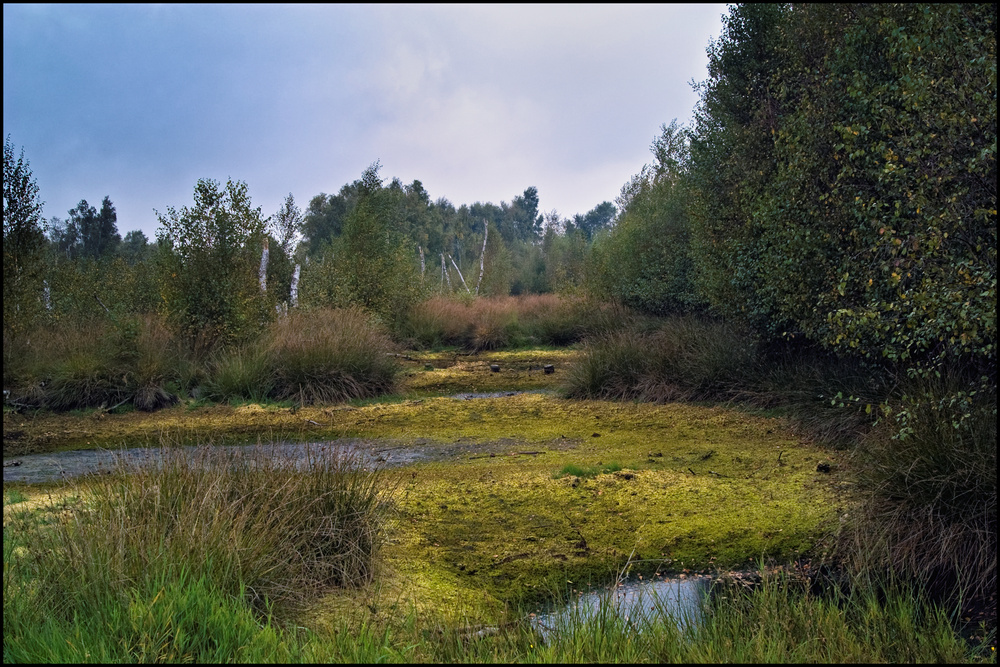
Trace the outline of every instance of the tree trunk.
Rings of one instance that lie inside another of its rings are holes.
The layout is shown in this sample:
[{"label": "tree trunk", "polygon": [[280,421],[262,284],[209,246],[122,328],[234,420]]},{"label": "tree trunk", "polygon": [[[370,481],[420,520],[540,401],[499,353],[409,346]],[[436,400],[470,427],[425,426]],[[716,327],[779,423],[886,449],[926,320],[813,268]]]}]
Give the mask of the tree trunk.
[{"label": "tree trunk", "polygon": [[479,291],[484,272],[484,263],[485,253],[488,235],[488,221],[484,219],[484,238],[480,261],[481,266],[475,292],[478,297]]},{"label": "tree trunk", "polygon": [[449,253],[449,258],[452,264],[456,269],[464,287],[466,288],[467,292],[471,294],[471,290],[469,289],[459,268]]},{"label": "tree trunk", "polygon": [[266,292],[266,286],[267,268],[269,256],[268,239],[265,238],[264,240],[260,266],[259,271],[259,276],[260,288],[262,292]]},{"label": "tree trunk", "polygon": [[301,266],[296,263],[291,282],[290,293],[290,301],[292,307],[298,307],[298,285],[300,276]]}]

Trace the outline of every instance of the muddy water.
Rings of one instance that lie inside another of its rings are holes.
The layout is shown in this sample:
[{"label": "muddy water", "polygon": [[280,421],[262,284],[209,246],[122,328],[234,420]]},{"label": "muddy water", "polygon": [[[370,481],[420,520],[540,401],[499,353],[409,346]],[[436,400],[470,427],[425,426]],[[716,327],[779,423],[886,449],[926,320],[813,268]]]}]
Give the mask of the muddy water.
[{"label": "muddy water", "polygon": [[573,632],[574,628],[589,620],[616,616],[637,632],[641,632],[643,625],[665,621],[676,623],[679,629],[698,623],[704,618],[704,604],[713,580],[707,576],[667,577],[658,575],[651,578],[629,578],[612,587],[576,593],[576,597],[569,602],[547,610],[541,610],[530,617],[531,622],[539,631],[547,642],[556,634]]},{"label": "muddy water", "polygon": [[[90,450],[68,451],[21,456],[4,462],[3,481],[33,483],[54,481],[109,471],[120,458],[130,463],[141,464],[158,461],[163,452],[161,448],[134,448],[117,450]],[[437,446],[421,446],[413,447],[395,446],[390,443],[363,439],[339,439],[329,441],[306,443],[276,443],[261,445],[236,445],[215,447],[216,450],[234,451],[250,447],[268,454],[272,453],[305,466],[311,453],[314,455],[321,450],[331,449],[343,454],[353,456],[364,467],[395,467],[426,460],[435,460],[446,456],[448,448]],[[198,448],[184,447],[193,454]]]}]

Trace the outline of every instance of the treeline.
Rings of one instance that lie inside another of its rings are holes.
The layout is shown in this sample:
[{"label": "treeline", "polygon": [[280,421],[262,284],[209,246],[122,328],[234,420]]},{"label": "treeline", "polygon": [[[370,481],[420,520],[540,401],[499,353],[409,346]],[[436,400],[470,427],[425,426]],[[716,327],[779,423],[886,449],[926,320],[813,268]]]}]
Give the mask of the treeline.
[{"label": "treeline", "polygon": [[[160,225],[153,241],[137,230],[120,237],[114,203],[106,196],[99,211],[84,199],[64,218],[41,219],[41,200],[26,160],[16,159],[8,136],[5,146],[5,168],[22,175],[20,191],[5,191],[5,245],[19,233],[26,238],[23,249],[13,241],[5,255],[5,270],[16,271],[5,299],[5,331],[28,327],[39,317],[59,318],[84,316],[98,308],[118,315],[165,311],[192,337],[204,341],[235,342],[288,306],[360,306],[392,325],[415,303],[429,295],[454,293],[487,296],[572,290],[582,287],[587,251],[594,234],[611,225],[617,210],[607,201],[588,212],[564,220],[556,212],[540,213],[537,187],[530,187],[509,202],[455,206],[443,197],[433,201],[418,179],[406,186],[397,178],[385,183],[377,160],[355,182],[344,185],[336,195],[316,194],[303,213],[290,193],[279,211],[267,219],[252,203],[245,182],[202,179],[195,186],[193,206],[157,212]],[[7,200],[25,202],[22,213],[8,212]]]},{"label": "treeline", "polygon": [[651,147],[656,159],[623,188],[615,233],[595,247],[603,293],[639,308],[661,312],[705,310],[747,322],[766,339],[804,337],[834,352],[928,368],[958,359],[996,369],[996,11],[991,5],[749,5],[733,6],[720,37],[708,48],[710,77],[699,85],[700,99],[692,128],[667,125]]}]

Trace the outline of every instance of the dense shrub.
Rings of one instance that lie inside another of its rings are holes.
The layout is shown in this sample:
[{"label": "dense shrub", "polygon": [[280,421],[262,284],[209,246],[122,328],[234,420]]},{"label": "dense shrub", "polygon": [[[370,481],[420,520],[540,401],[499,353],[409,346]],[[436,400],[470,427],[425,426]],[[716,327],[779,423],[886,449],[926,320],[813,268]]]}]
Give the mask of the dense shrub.
[{"label": "dense shrub", "polygon": [[131,402],[137,409],[152,410],[173,403],[178,399],[170,390],[171,385],[176,386],[177,368],[181,365],[179,345],[160,317],[154,315],[127,316],[115,321],[102,317],[68,318],[9,339],[5,336],[4,385],[11,392],[9,399],[15,406],[61,410],[112,406]]},{"label": "dense shrub", "polygon": [[629,327],[589,338],[582,357],[570,370],[567,389],[570,396],[664,401],[730,397],[757,372],[758,358],[755,344],[735,326],[690,316],[667,319],[652,333]]}]

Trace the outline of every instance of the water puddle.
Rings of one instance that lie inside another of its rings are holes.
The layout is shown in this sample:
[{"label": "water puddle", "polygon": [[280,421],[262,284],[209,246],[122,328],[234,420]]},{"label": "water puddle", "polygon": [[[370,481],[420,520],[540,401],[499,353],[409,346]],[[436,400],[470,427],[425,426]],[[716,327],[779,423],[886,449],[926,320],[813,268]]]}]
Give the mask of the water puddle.
[{"label": "water puddle", "polygon": [[651,578],[628,578],[616,586],[583,592],[575,592],[576,598],[563,605],[531,615],[530,619],[547,643],[555,634],[570,633],[587,621],[615,616],[638,632],[648,623],[674,622],[681,631],[702,621],[704,614],[704,605],[713,578],[706,576],[669,576],[657,575]]},{"label": "water puddle", "polygon": [[[119,459],[141,465],[158,461],[163,453],[162,448],[132,448],[116,450],[96,449],[25,455],[4,462],[3,481],[32,483],[49,482],[110,471]],[[239,451],[251,448],[266,454],[275,454],[304,468],[308,463],[309,457],[330,448],[342,455],[352,456],[362,468],[383,467],[396,467],[430,459],[438,453],[433,448],[419,447],[388,447],[381,443],[359,439],[341,439],[325,442],[303,443],[281,443],[216,446],[212,448],[218,451]],[[198,451],[197,447],[190,446],[183,448],[193,454]]]}]

